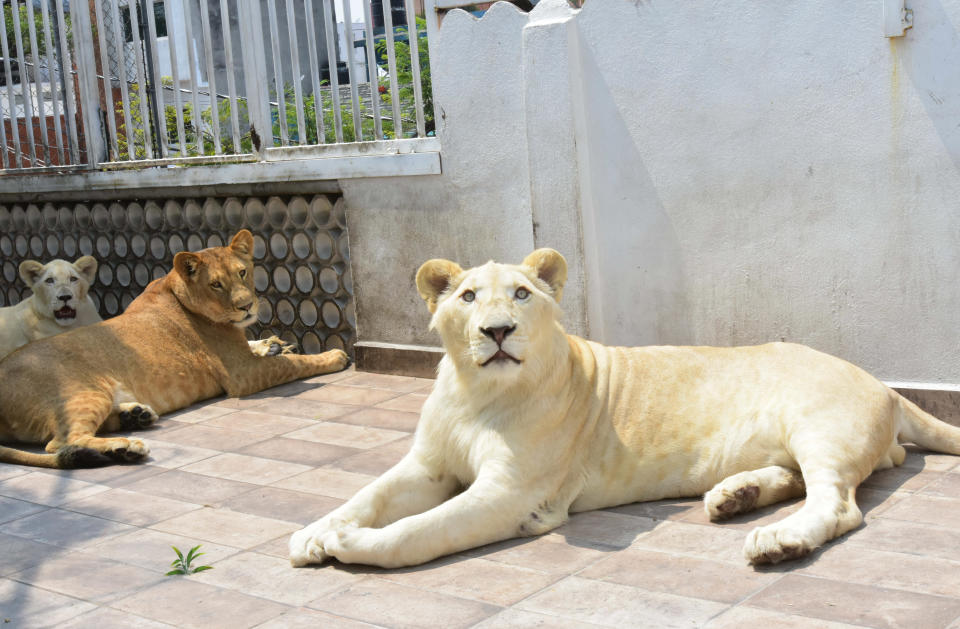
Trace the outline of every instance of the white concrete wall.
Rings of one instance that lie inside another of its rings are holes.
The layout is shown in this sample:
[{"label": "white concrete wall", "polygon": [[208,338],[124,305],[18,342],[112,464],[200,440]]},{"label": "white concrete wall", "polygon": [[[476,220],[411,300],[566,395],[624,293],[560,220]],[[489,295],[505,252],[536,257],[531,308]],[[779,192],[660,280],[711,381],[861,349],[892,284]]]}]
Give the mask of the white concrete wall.
[{"label": "white concrete wall", "polygon": [[354,263],[366,269],[357,275],[360,340],[436,344],[436,338],[422,332],[427,319],[412,287],[412,276],[422,259],[443,255],[472,265],[490,259],[517,260],[534,245],[558,248],[575,264],[567,326],[604,342],[620,344],[677,343],[732,345],[783,339],[805,343],[854,361],[886,380],[960,384],[960,128],[960,0],[911,0],[915,26],[901,39],[883,37],[881,1],[799,0],[793,3],[591,0],[580,13],[565,8],[562,0],[545,0],[528,16],[499,5],[479,22],[457,11],[446,16],[433,62],[444,174],[427,180],[344,182]]}]

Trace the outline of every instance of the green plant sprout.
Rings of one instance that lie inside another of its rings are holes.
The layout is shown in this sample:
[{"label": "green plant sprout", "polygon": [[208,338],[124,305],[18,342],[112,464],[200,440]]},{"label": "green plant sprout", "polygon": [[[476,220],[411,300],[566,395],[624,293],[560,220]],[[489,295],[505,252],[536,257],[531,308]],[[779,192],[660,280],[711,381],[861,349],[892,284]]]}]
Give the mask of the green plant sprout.
[{"label": "green plant sprout", "polygon": [[175,569],[168,571],[165,576],[180,575],[186,575],[211,569],[214,567],[207,565],[195,567],[191,566],[192,561],[205,553],[201,552],[197,552],[201,545],[197,545],[189,550],[186,556],[175,546],[171,546],[177,555],[177,559],[173,560],[171,564]]}]

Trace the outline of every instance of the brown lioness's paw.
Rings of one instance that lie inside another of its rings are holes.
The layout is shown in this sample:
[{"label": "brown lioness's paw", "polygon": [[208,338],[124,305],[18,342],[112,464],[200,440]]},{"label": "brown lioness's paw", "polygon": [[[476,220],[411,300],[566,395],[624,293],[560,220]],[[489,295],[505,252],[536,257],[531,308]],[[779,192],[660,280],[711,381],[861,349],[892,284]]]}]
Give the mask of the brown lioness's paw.
[{"label": "brown lioness's paw", "polygon": [[294,344],[287,342],[276,336],[267,337],[269,338],[249,342],[250,349],[253,354],[262,357],[267,357],[279,355],[295,354],[299,353],[298,347]]},{"label": "brown lioness's paw", "polygon": [[129,462],[139,462],[148,456],[149,452],[149,448],[145,443],[138,439],[117,439],[102,453],[116,461]]},{"label": "brown lioness's paw", "polygon": [[158,414],[148,405],[134,402],[135,403],[125,403],[118,405],[118,414],[121,430],[133,430],[147,428],[157,421],[159,418]]}]

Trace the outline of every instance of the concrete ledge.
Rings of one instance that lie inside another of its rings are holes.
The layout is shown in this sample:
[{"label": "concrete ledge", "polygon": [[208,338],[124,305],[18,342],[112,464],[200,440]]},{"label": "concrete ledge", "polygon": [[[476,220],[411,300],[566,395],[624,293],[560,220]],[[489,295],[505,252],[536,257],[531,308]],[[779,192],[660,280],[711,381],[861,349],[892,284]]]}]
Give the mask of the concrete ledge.
[{"label": "concrete ledge", "polygon": [[942,420],[953,425],[960,426],[960,388],[944,385],[920,383],[888,382],[886,384],[928,412]]},{"label": "concrete ledge", "polygon": [[354,348],[356,367],[358,371],[362,371],[429,378],[435,378],[438,365],[444,354],[444,349],[437,347],[382,343],[366,341],[355,343]]}]

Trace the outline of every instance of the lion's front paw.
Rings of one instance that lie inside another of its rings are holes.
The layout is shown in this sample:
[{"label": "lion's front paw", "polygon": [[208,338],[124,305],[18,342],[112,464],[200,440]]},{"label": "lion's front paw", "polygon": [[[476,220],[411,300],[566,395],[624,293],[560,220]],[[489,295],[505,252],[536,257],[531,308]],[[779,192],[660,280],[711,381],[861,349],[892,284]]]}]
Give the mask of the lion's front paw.
[{"label": "lion's front paw", "polygon": [[350,363],[349,357],[343,350],[335,349],[323,353],[321,355],[325,360],[325,369],[330,372],[345,369]]},{"label": "lion's front paw", "polygon": [[747,537],[743,551],[745,557],[751,564],[774,564],[782,561],[796,559],[807,555],[818,545],[805,537],[802,533],[780,523],[753,529]]},{"label": "lion's front paw", "polygon": [[137,462],[146,458],[150,451],[148,446],[142,441],[138,439],[124,439],[118,438],[111,440],[107,448],[103,450],[103,454],[117,461],[133,462]]},{"label": "lion's front paw", "polygon": [[294,344],[287,342],[276,336],[271,336],[267,338],[255,341],[249,341],[248,344],[252,353],[261,357],[268,357],[286,354],[295,354],[299,352],[298,347]]},{"label": "lion's front paw", "polygon": [[326,529],[317,530],[314,524],[292,534],[289,543],[289,559],[292,566],[301,567],[311,564],[322,563],[331,556],[325,550],[321,539]]}]

